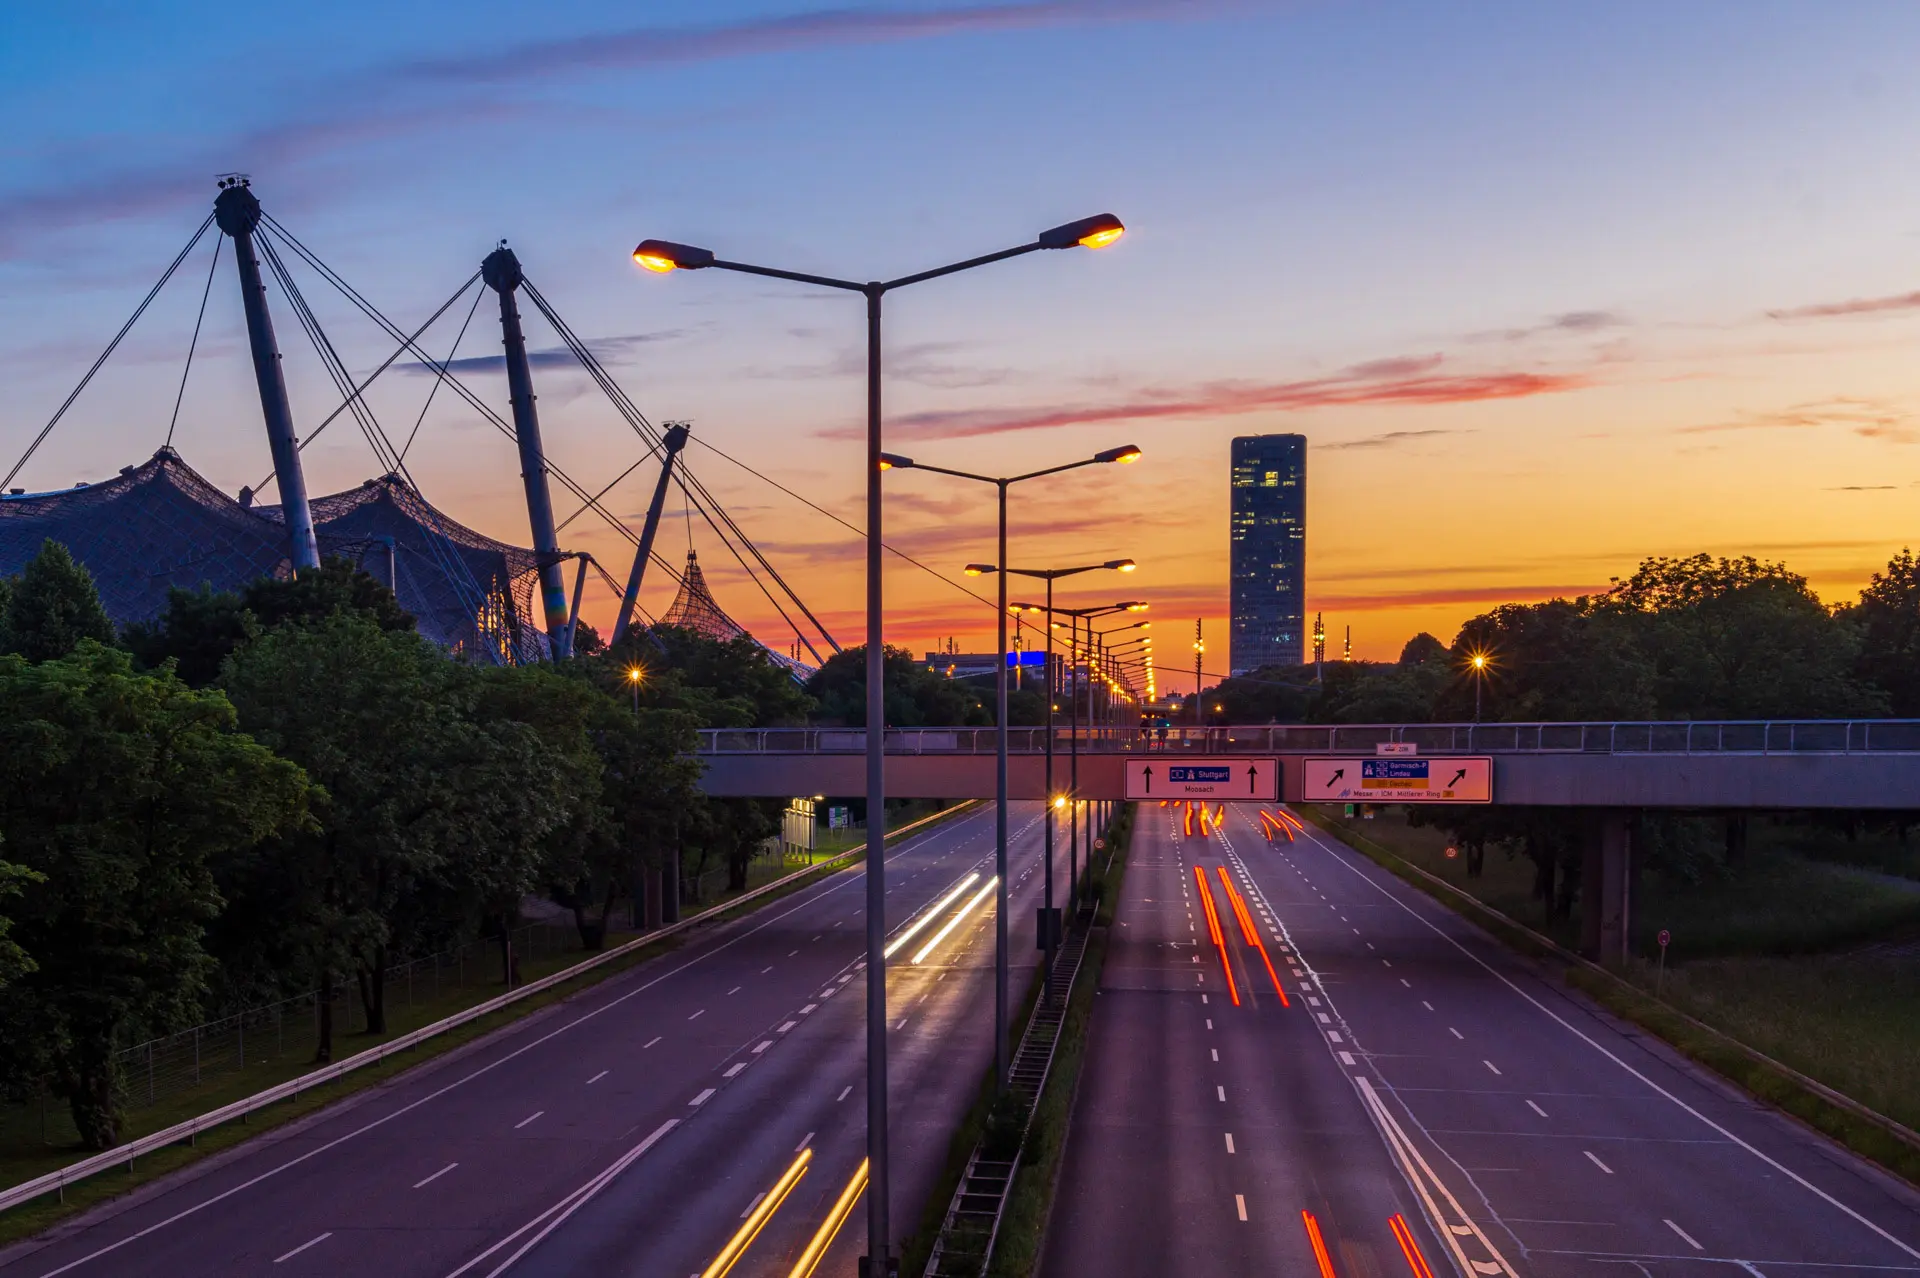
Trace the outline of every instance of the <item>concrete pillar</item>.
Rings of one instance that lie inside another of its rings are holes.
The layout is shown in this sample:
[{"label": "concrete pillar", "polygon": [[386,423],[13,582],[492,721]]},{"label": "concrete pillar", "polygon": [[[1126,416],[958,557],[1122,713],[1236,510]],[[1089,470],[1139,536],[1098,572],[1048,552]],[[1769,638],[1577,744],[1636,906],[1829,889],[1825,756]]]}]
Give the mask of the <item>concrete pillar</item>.
[{"label": "concrete pillar", "polygon": [[1628,953],[1633,872],[1630,842],[1630,812],[1622,809],[1597,809],[1590,814],[1585,835],[1582,866],[1581,945],[1584,955],[1606,965],[1623,963]]}]

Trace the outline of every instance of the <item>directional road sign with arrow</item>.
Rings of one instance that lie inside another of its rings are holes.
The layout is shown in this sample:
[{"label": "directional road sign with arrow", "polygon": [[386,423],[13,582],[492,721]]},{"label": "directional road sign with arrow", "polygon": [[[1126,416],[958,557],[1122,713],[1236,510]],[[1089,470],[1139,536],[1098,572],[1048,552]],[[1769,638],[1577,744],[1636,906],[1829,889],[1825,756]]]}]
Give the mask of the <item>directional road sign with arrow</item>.
[{"label": "directional road sign with arrow", "polygon": [[1371,758],[1310,758],[1303,760],[1301,797],[1304,801],[1405,803],[1416,802],[1488,803],[1492,801],[1492,760],[1487,757],[1375,757]]},{"label": "directional road sign with arrow", "polygon": [[1279,801],[1280,762],[1271,758],[1221,758],[1178,755],[1152,755],[1126,760],[1125,797],[1136,800],[1193,799]]}]

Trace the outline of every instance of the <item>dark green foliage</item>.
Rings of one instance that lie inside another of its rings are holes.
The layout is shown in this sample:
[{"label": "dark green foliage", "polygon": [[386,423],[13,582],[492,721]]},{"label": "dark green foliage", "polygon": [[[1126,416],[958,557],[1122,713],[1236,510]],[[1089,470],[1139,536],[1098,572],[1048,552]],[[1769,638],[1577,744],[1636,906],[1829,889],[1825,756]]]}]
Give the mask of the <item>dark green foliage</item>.
[{"label": "dark green foliage", "polygon": [[1404,645],[1398,660],[1401,665],[1419,665],[1437,662],[1446,662],[1449,658],[1449,651],[1444,643],[1425,631],[1416,634]]},{"label": "dark green foliage", "polygon": [[120,1089],[114,1049],[196,1019],[212,962],[201,946],[202,929],[221,907],[210,865],[266,838],[289,834],[303,823],[311,788],[298,769],[234,730],[233,709],[219,694],[195,692],[170,674],[139,675],[127,655],[84,640],[71,656],[30,665],[20,656],[0,657],[0,834],[11,858],[36,875],[11,905],[15,938],[37,966],[0,992],[0,1073],[16,1090],[47,1079],[70,1104],[76,1124],[90,1146],[106,1148],[117,1140]]},{"label": "dark green foliage", "polygon": [[[989,726],[992,722],[991,698],[927,668],[904,649],[889,647],[885,650],[886,727],[950,726]],[[822,722],[853,727],[866,726],[866,651],[865,646],[843,650],[826,661],[807,684],[807,692],[819,702],[816,718]]]},{"label": "dark green foliage", "polygon": [[1910,549],[1903,548],[1889,563],[1885,573],[1876,573],[1861,594],[1859,603],[1843,614],[1858,636],[1858,652],[1853,670],[1860,679],[1880,689],[1887,696],[1889,712],[1898,717],[1920,717],[1920,563]]},{"label": "dark green foliage", "polygon": [[84,639],[111,645],[115,630],[102,605],[90,573],[73,559],[66,547],[49,539],[9,585],[0,614],[0,652],[17,653],[34,663],[66,656]]}]

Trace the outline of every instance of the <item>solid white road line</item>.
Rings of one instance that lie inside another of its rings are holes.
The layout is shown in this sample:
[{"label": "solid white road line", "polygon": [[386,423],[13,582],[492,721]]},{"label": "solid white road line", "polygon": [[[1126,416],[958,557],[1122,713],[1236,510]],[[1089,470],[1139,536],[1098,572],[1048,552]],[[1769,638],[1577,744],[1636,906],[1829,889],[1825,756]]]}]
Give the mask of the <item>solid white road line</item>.
[{"label": "solid white road line", "polygon": [[1614,1174],[1613,1170],[1596,1155],[1591,1150],[1583,1150],[1584,1155],[1597,1167],[1604,1173],[1610,1175]]},{"label": "solid white road line", "polygon": [[1663,1219],[1663,1221],[1671,1230],[1696,1251],[1704,1250],[1703,1246],[1698,1242],[1674,1221],[1670,1219]]},{"label": "solid white road line", "polygon": [[282,1263],[332,1236],[332,1231],[327,1231],[276,1258],[272,1263],[277,1264]]},{"label": "solid white road line", "polygon": [[1531,1005],[1661,1097],[1855,1221],[1912,1258],[1920,1261],[1920,1248],[1913,1247],[1729,1130],[1663,1087],[1539,1001],[1456,939],[1364,873],[1336,850],[1336,846],[1315,835],[1309,835],[1334,855],[1334,861],[1414,918]]},{"label": "solid white road line", "polygon": [[415,1183],[412,1188],[417,1190],[423,1187],[458,1167],[458,1162],[452,1162],[420,1181]]},{"label": "solid white road line", "polygon": [[514,1125],[514,1130],[522,1129],[536,1120],[544,1114],[544,1110],[535,1112]]},{"label": "solid white road line", "polygon": [[610,1072],[609,1070],[603,1070],[586,1081],[589,1086],[596,1083]]}]

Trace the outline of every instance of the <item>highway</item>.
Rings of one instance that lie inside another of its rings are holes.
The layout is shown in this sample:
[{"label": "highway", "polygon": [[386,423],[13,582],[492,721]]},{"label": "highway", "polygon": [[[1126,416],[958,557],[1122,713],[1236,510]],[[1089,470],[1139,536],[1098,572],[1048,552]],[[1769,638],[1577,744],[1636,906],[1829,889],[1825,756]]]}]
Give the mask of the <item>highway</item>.
[{"label": "highway", "polygon": [[[737,1233],[754,1234],[731,1273],[787,1276],[864,1161],[863,868],[840,872],[453,1053],[104,1206],[0,1255],[3,1278],[77,1276],[375,1274],[423,1278],[508,1274],[700,1275]],[[895,1237],[916,1225],[958,1117],[975,1094],[992,1055],[993,810],[986,806],[904,838],[889,851],[889,923],[914,933],[891,958],[889,976]],[[1016,998],[1035,965],[1034,913],[1041,896],[1039,804],[1014,808],[1012,947]],[[865,1243],[864,1210],[856,1202],[814,1272],[851,1278]],[[1066,850],[1061,842],[1055,888],[1064,895]]]},{"label": "highway", "polygon": [[1763,1107],[1576,995],[1563,984],[1311,825],[1268,838],[1256,807],[1228,807],[1221,828],[1185,832],[1181,808],[1142,807],[1100,993],[1041,1272],[1050,1277],[1265,1273],[1370,1278],[1447,1273],[1571,1278],[1745,1274],[1769,1278],[1920,1273],[1920,1195],[1789,1119]]}]

